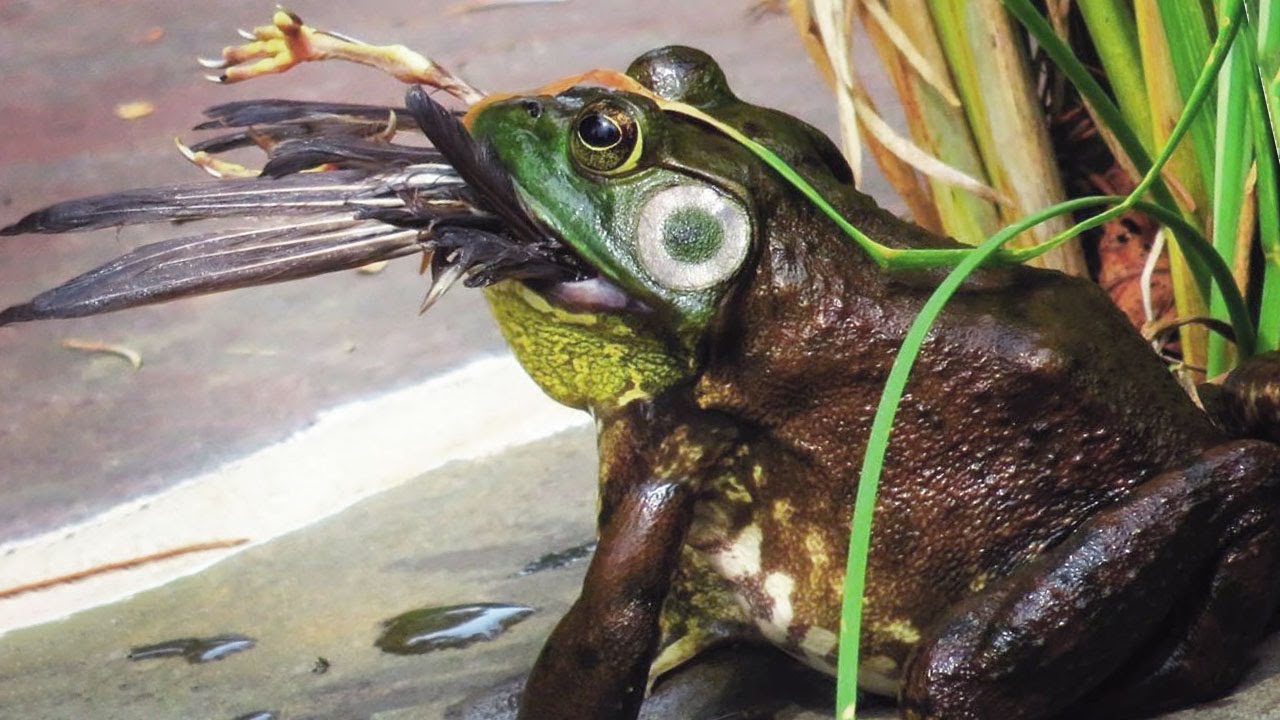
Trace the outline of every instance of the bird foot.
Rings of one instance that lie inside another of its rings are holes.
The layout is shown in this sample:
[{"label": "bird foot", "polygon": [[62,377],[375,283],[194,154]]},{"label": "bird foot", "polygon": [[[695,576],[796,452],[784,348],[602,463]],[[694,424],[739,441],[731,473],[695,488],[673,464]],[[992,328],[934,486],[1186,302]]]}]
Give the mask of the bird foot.
[{"label": "bird foot", "polygon": [[340,59],[377,68],[406,83],[422,84],[441,89],[470,104],[479,101],[485,94],[428,58],[402,45],[371,45],[337,33],[315,29],[305,24],[297,14],[281,8],[273,15],[273,25],[256,27],[252,32],[240,31],[248,42],[223,48],[220,59],[198,59],[207,68],[222,71],[217,75],[207,75],[210,80],[221,83],[239,82],[263,75],[282,73],[303,62]]}]

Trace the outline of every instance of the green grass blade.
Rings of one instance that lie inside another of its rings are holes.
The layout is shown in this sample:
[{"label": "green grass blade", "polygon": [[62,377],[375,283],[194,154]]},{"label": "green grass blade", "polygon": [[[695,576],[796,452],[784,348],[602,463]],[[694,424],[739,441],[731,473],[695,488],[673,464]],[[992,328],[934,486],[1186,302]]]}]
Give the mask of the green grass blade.
[{"label": "green grass blade", "polygon": [[[1001,253],[1003,245],[1032,226],[1051,218],[1102,204],[1117,203],[1115,210],[1131,204],[1191,238],[1185,248],[1212,269],[1213,280],[1222,287],[1243,354],[1248,355],[1254,341],[1248,312],[1229,269],[1209,244],[1176,211],[1130,197],[1096,196],[1068,201],[1044,210],[1006,228],[967,254],[939,285],[908,329],[889,374],[876,411],[863,460],[852,519],[843,595],[837,676],[837,719],[848,720],[856,718],[857,680],[860,651],[862,603],[866,588],[866,574],[875,505],[894,420],[911,371],[929,331],[944,307],[963,281],[976,269]],[[1097,221],[1098,215],[1066,232],[1075,232],[1088,223]]]},{"label": "green grass blade", "polygon": [[856,717],[857,677],[861,629],[862,600],[865,593],[866,569],[875,503],[894,418],[911,370],[930,329],[943,308],[964,280],[979,266],[999,253],[1004,244],[1028,229],[1049,219],[1115,199],[1116,198],[1084,198],[1059,204],[1036,213],[1006,228],[973,250],[951,271],[927,301],[907,332],[891,369],[876,412],[861,471],[853,515],[843,600],[837,676],[837,719],[852,720]]},{"label": "green grass blade", "polygon": [[[1210,31],[1203,8],[1199,0],[1179,0],[1175,2],[1157,2],[1178,87],[1184,99],[1190,95],[1199,72],[1205,61],[1211,44]],[[1204,188],[1212,188],[1215,168],[1214,153],[1215,114],[1211,108],[1206,108],[1193,120],[1190,132],[1190,138]]]},{"label": "green grass blade", "polygon": [[[1235,267],[1241,212],[1246,202],[1245,187],[1253,154],[1253,142],[1250,133],[1250,86],[1255,84],[1245,37],[1241,37],[1234,44],[1221,70],[1218,85],[1216,136],[1215,141],[1212,204],[1213,246],[1228,267]],[[1233,356],[1225,340],[1216,334],[1209,338],[1206,375],[1213,378],[1231,368]],[[1210,312],[1213,317],[1223,317],[1227,309],[1221,291],[1215,288],[1210,295]]]},{"label": "green grass blade", "polygon": [[1257,166],[1256,190],[1258,217],[1258,231],[1263,257],[1263,272],[1258,331],[1260,352],[1280,349],[1280,163],[1277,159],[1280,142],[1280,119],[1275,111],[1280,69],[1280,1],[1262,0],[1259,9],[1247,28],[1252,37],[1246,47],[1255,53],[1254,58],[1257,73],[1248,96],[1253,119],[1253,141]]},{"label": "green grass blade", "polygon": [[[1024,26],[1095,111],[1101,120],[1113,134],[1140,173],[1146,173],[1153,164],[1144,144],[1133,127],[1129,125],[1111,97],[1095,79],[1089,69],[1080,62],[1071,49],[1056,34],[1047,20],[1036,9],[1030,0],[1003,0],[1005,6]],[[1152,186],[1157,202],[1172,207],[1176,207],[1172,194],[1157,176]]]},{"label": "green grass blade", "polygon": [[1151,121],[1136,26],[1128,0],[1095,0],[1077,4],[1080,10],[1098,53],[1121,114],[1141,144],[1147,148],[1151,147]]}]

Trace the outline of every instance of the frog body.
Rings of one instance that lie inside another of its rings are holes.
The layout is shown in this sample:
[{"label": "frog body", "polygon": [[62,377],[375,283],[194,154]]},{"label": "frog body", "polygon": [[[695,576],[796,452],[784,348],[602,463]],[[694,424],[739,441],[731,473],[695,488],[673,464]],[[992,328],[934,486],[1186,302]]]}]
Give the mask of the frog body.
[{"label": "frog body", "polygon": [[[762,638],[813,666],[833,673],[848,530],[865,440],[890,365],[910,322],[942,277],[938,272],[885,272],[857,249],[811,204],[743,148],[695,121],[663,112],[645,95],[596,87],[494,102],[477,113],[471,131],[496,149],[534,215],[599,271],[595,281],[631,299],[627,310],[606,310],[562,288],[535,283],[489,291],[500,320],[531,312],[554,328],[556,313],[618,313],[629,337],[614,340],[668,355],[660,375],[631,364],[623,392],[566,392],[580,369],[520,349],[541,322],[504,328],[529,371],[555,399],[593,412],[600,432],[601,541],[580,597],[548,641],[526,687],[521,717],[635,717],[648,680],[728,638]],[[1211,697],[1236,682],[1280,597],[1280,448],[1262,441],[1229,441],[1186,395],[1096,285],[1049,271],[1007,266],[977,272],[947,308],[926,343],[898,415],[876,510],[864,611],[862,686],[898,698],[907,718],[1054,717],[1072,708],[1121,717]],[[832,143],[801,121],[738,101],[709,57],[686,48],[666,48],[639,58],[628,73],[662,97],[695,105],[777,151],[864,233],[891,247],[947,247],[955,244],[889,215],[857,190]],[[689,243],[711,218],[709,248]],[[706,216],[697,222],[673,221],[681,207]],[[735,251],[745,221],[749,242]]]}]

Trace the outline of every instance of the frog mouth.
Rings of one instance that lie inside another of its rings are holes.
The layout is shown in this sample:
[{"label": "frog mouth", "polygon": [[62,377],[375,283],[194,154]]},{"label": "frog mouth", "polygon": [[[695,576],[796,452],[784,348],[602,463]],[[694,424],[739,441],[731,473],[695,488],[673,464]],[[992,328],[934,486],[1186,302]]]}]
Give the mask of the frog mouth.
[{"label": "frog mouth", "polygon": [[[623,310],[635,304],[529,214],[493,150],[472,138],[455,114],[435,102],[420,88],[413,88],[403,108],[277,100],[235,102],[210,108],[198,130],[217,130],[220,134],[182,150],[221,181],[133,190],[62,202],[32,213],[0,231],[0,235],[69,232],[147,223],[255,219],[257,224],[188,235],[143,246],[0,313],[0,325],[40,319],[79,317],[220,291],[303,278],[405,256],[420,255],[432,282],[422,306],[424,310],[456,283],[475,288],[506,280],[520,280],[553,302],[575,310]],[[222,153],[257,146],[269,159],[258,174],[223,161]],[[410,136],[410,143],[392,142],[398,133]],[[412,142],[415,134],[431,143]]]}]

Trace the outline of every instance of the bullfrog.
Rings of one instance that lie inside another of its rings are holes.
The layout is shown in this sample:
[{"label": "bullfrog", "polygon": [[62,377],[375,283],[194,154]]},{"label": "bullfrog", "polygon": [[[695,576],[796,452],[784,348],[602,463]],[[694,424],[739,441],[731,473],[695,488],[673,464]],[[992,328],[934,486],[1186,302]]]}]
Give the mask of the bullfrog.
[{"label": "bullfrog", "polygon": [[[695,118],[663,110],[656,99],[685,102],[779,154],[866,236],[895,249],[960,247],[881,209],[855,188],[851,171],[830,139],[797,118],[738,99],[714,59],[688,47],[667,47],[642,55],[625,72],[633,87],[584,82],[476,104],[463,130],[421,90],[409,93],[407,112],[439,145],[475,143],[472,155],[447,157],[498,211],[483,225],[463,211],[454,229],[487,249],[436,242],[433,269],[456,280],[459,255],[503,258],[468,276],[481,285],[518,362],[550,397],[594,416],[599,446],[598,543],[579,596],[547,640],[525,686],[518,715],[525,720],[635,718],[653,680],[734,639],[767,643],[824,672],[834,673],[849,523],[868,432],[878,398],[905,330],[942,277],[938,270],[886,271],[850,242],[810,201],[742,145]],[[877,503],[864,603],[862,689],[897,698],[904,718],[1138,717],[1218,696],[1237,684],[1280,602],[1280,446],[1261,439],[1233,439],[1192,401],[1096,284],[1050,271],[992,265],[969,278],[929,335],[901,405]],[[361,219],[402,223],[426,184],[373,203],[362,195]],[[0,323],[53,315],[34,302],[0,313]],[[511,225],[542,238],[516,253],[500,232]],[[46,214],[14,228],[57,231],[75,223]],[[117,212],[119,202],[73,207],[78,214]],[[328,159],[376,157],[347,147]],[[70,315],[114,308],[109,302],[79,306]]]},{"label": "bullfrog", "polygon": [[[512,97],[476,110],[470,131],[493,148],[531,213],[595,272],[589,280],[500,283],[488,291],[495,314],[520,363],[551,397],[594,415],[600,438],[599,543],[580,596],[548,639],[525,689],[520,718],[632,718],[649,679],[732,637],[762,639],[815,667],[833,673],[848,530],[860,462],[877,399],[905,330],[941,277],[933,272],[886,272],[846,241],[832,222],[742,146],[693,119],[663,111],[644,93],[576,86],[558,94]],[[1021,266],[981,270],[952,301],[926,343],[898,416],[878,499],[869,561],[860,680],[865,691],[898,697],[903,718],[1130,717],[1212,698],[1237,683],[1280,598],[1280,447],[1262,440],[1229,440],[1195,404],[1095,284],[1060,274]],[[830,140],[798,119],[737,99],[711,57],[687,48],[664,48],[638,58],[626,74],[662,98],[693,105],[770,148],[798,170],[867,236],[898,249],[953,245],[895,217],[855,189],[849,169]]]}]

